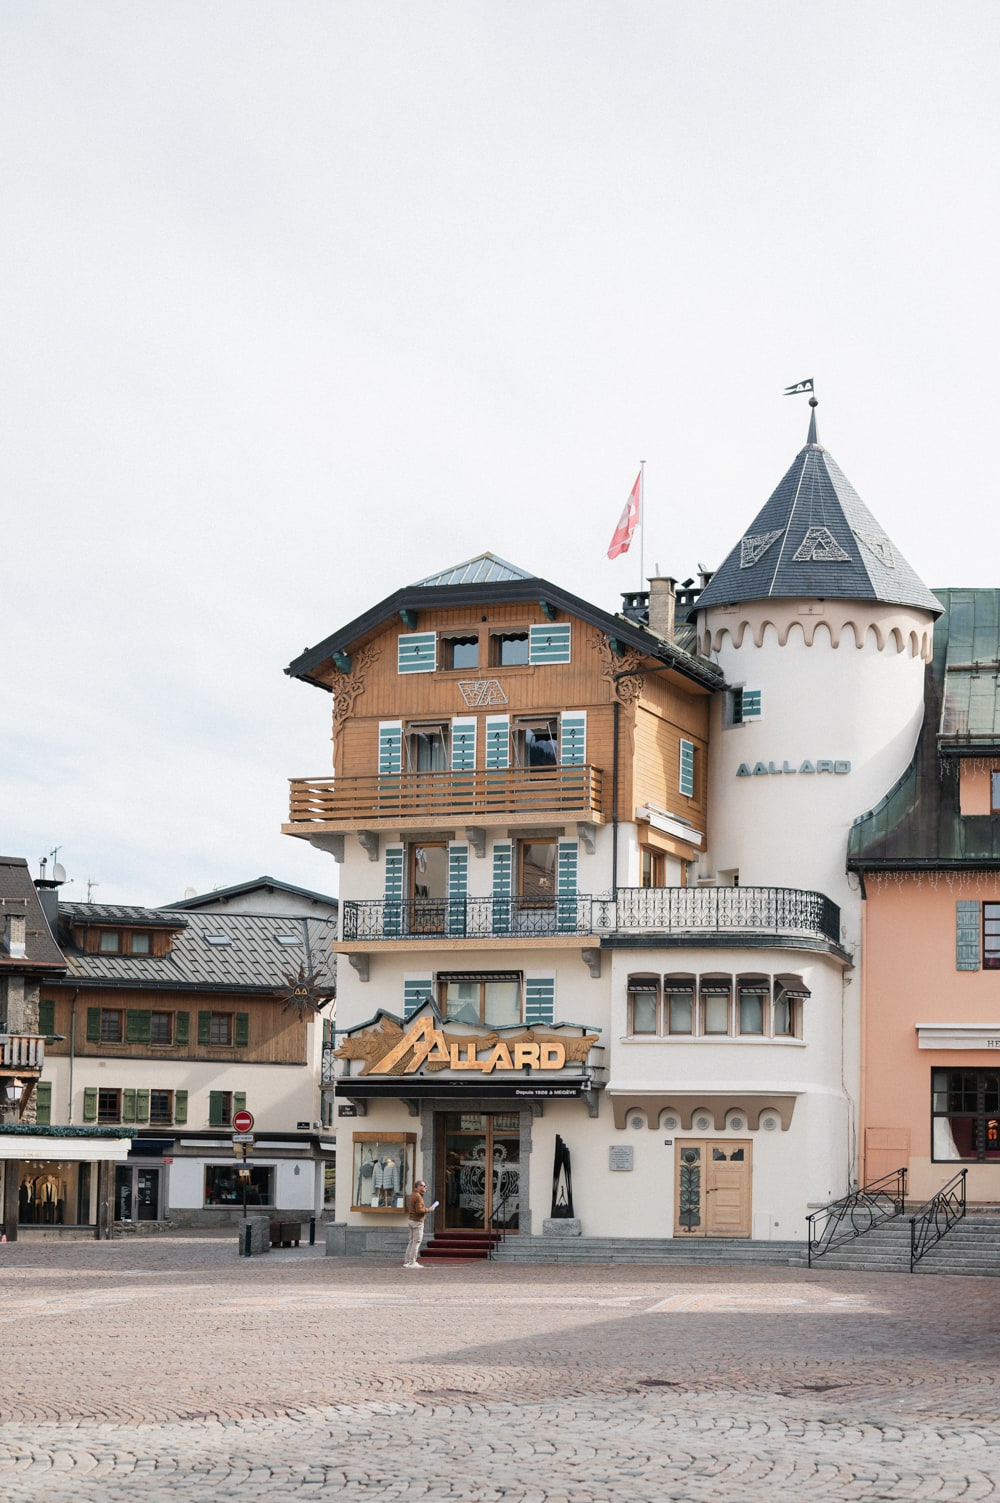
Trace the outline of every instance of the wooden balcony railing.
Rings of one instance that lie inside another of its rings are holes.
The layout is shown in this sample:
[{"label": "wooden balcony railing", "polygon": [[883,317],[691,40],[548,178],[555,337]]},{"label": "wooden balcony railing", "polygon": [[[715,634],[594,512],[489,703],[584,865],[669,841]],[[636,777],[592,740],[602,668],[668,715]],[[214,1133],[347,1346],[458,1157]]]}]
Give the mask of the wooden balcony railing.
[{"label": "wooden balcony railing", "polygon": [[713,938],[730,943],[738,936],[821,939],[838,945],[840,941],[840,909],[821,893],[792,889],[761,887],[619,889],[615,896],[559,895],[543,901],[513,896],[404,901],[399,899],[343,901],[343,941],[433,940],[433,936],[464,939],[505,938],[541,938],[547,935],[689,937],[711,943]]},{"label": "wooden balcony railing", "polygon": [[547,768],[458,771],[290,780],[290,821],[292,825],[361,825],[374,821],[452,818],[481,822],[501,820],[509,815],[561,813],[599,817],[602,805],[602,778],[600,769],[586,765]]},{"label": "wooden balcony railing", "polygon": [[45,1040],[45,1035],[0,1034],[0,1072],[11,1073],[40,1074],[43,1068]]}]

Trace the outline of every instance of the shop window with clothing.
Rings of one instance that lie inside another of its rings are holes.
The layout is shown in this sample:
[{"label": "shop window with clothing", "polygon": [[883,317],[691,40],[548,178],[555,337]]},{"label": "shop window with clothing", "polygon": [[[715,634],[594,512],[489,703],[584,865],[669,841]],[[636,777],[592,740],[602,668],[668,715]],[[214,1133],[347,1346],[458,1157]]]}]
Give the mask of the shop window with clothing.
[{"label": "shop window with clothing", "polygon": [[994,1070],[960,1069],[933,1069],[931,1073],[932,1117],[932,1162],[1000,1162],[1000,1073]]},{"label": "shop window with clothing", "polygon": [[246,1182],[246,1204],[256,1206],[269,1206],[274,1204],[273,1186],[274,1182],[274,1168],[250,1164],[246,1169],[234,1163],[222,1165],[205,1165],[204,1207],[242,1205],[244,1196],[244,1181],[240,1176],[246,1173],[249,1177]]},{"label": "shop window with clothing", "polygon": [[352,1211],[405,1211],[405,1196],[413,1190],[416,1134],[361,1132],[353,1134]]}]

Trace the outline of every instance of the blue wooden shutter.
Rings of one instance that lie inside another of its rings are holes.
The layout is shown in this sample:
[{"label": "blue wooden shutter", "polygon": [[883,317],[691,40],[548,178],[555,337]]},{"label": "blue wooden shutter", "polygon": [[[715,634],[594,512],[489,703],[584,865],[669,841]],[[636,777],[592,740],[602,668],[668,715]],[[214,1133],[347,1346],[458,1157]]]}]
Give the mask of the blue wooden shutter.
[{"label": "blue wooden shutter", "polygon": [[404,976],[403,989],[403,1001],[404,1021],[408,1020],[433,997],[433,979],[431,973],[419,975],[410,975]]},{"label": "blue wooden shutter", "polygon": [[383,921],[383,932],[387,935],[400,935],[403,927],[403,894],[404,852],[402,847],[390,847],[385,850],[385,891]]},{"label": "blue wooden shutter", "polygon": [[453,771],[473,771],[476,765],[476,743],[477,721],[473,718],[456,718],[452,720],[451,735],[451,766]]},{"label": "blue wooden shutter", "polygon": [[741,692],[741,711],[743,720],[760,717],[762,712],[762,706],[761,701],[762,697],[761,690],[752,690],[744,688]]},{"label": "blue wooden shutter", "polygon": [[513,847],[511,842],[495,842],[493,846],[493,881],[492,888],[493,900],[492,933],[497,934],[505,934],[511,931],[513,866]]},{"label": "blue wooden shutter", "polygon": [[559,840],[557,848],[557,927],[562,931],[577,932],[577,906],[578,843],[574,840]]},{"label": "blue wooden shutter", "polygon": [[485,728],[486,743],[485,756],[485,765],[488,770],[506,770],[510,765],[510,728],[509,715],[487,716]]},{"label": "blue wooden shutter", "polygon": [[956,970],[979,970],[981,962],[981,934],[980,903],[976,900],[958,900],[956,904]]},{"label": "blue wooden shutter", "polygon": [[567,623],[532,625],[529,629],[529,663],[536,664],[570,663],[571,625]]},{"label": "blue wooden shutter", "polygon": [[466,902],[468,890],[468,846],[464,844],[450,844],[448,855],[448,893],[446,933],[452,936],[463,936],[466,931]]},{"label": "blue wooden shutter", "polygon": [[398,641],[398,670],[399,674],[418,672],[433,672],[436,668],[436,633],[432,631],[399,636]]},{"label": "blue wooden shutter", "polygon": [[560,760],[563,765],[584,765],[586,761],[586,712],[582,711],[564,712],[561,717],[560,746]]},{"label": "blue wooden shutter", "polygon": [[402,767],[402,721],[394,721],[380,722],[379,727],[378,758],[378,773],[380,777],[400,775]]},{"label": "blue wooden shutter", "polygon": [[525,979],[525,1022],[530,1026],[548,1026],[554,1022],[554,1004],[555,982],[554,976],[534,976],[528,975]]},{"label": "blue wooden shutter", "polygon": [[693,743],[684,739],[680,739],[680,763],[679,790],[681,794],[690,797],[694,797],[695,748]]}]

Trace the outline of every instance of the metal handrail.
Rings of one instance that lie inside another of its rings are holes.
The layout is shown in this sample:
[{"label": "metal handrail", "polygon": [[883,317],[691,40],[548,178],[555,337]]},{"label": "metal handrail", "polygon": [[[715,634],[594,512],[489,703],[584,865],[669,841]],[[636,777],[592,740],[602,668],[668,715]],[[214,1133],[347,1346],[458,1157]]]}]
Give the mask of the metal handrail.
[{"label": "metal handrail", "polygon": [[914,1271],[917,1262],[960,1220],[966,1215],[966,1186],[967,1170],[963,1169],[954,1176],[910,1218],[910,1273]]},{"label": "metal handrail", "polygon": [[491,1242],[488,1252],[488,1259],[493,1260],[496,1246],[505,1242],[507,1233],[506,1223],[497,1229],[496,1218],[508,1201],[518,1198],[520,1189],[508,1192],[492,1210],[490,1220],[490,1232],[492,1236],[495,1232],[497,1241]]},{"label": "metal handrail", "polygon": [[[814,1257],[822,1256],[833,1248],[867,1233],[876,1226],[901,1214],[904,1208],[907,1169],[901,1168],[857,1189],[847,1196],[832,1202],[806,1217],[808,1229],[808,1267],[812,1266]],[[818,1232],[813,1223],[819,1223]]]}]

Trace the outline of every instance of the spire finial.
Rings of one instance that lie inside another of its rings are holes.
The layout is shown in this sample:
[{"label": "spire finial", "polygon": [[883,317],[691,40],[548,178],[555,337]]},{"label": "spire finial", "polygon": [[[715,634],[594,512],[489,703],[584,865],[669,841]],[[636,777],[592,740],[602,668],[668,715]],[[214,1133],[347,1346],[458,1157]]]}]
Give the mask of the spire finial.
[{"label": "spire finial", "polygon": [[811,409],[810,424],[807,439],[807,445],[819,447],[818,442],[815,410],[818,405],[818,400],[814,395],[809,398],[809,405]]}]

